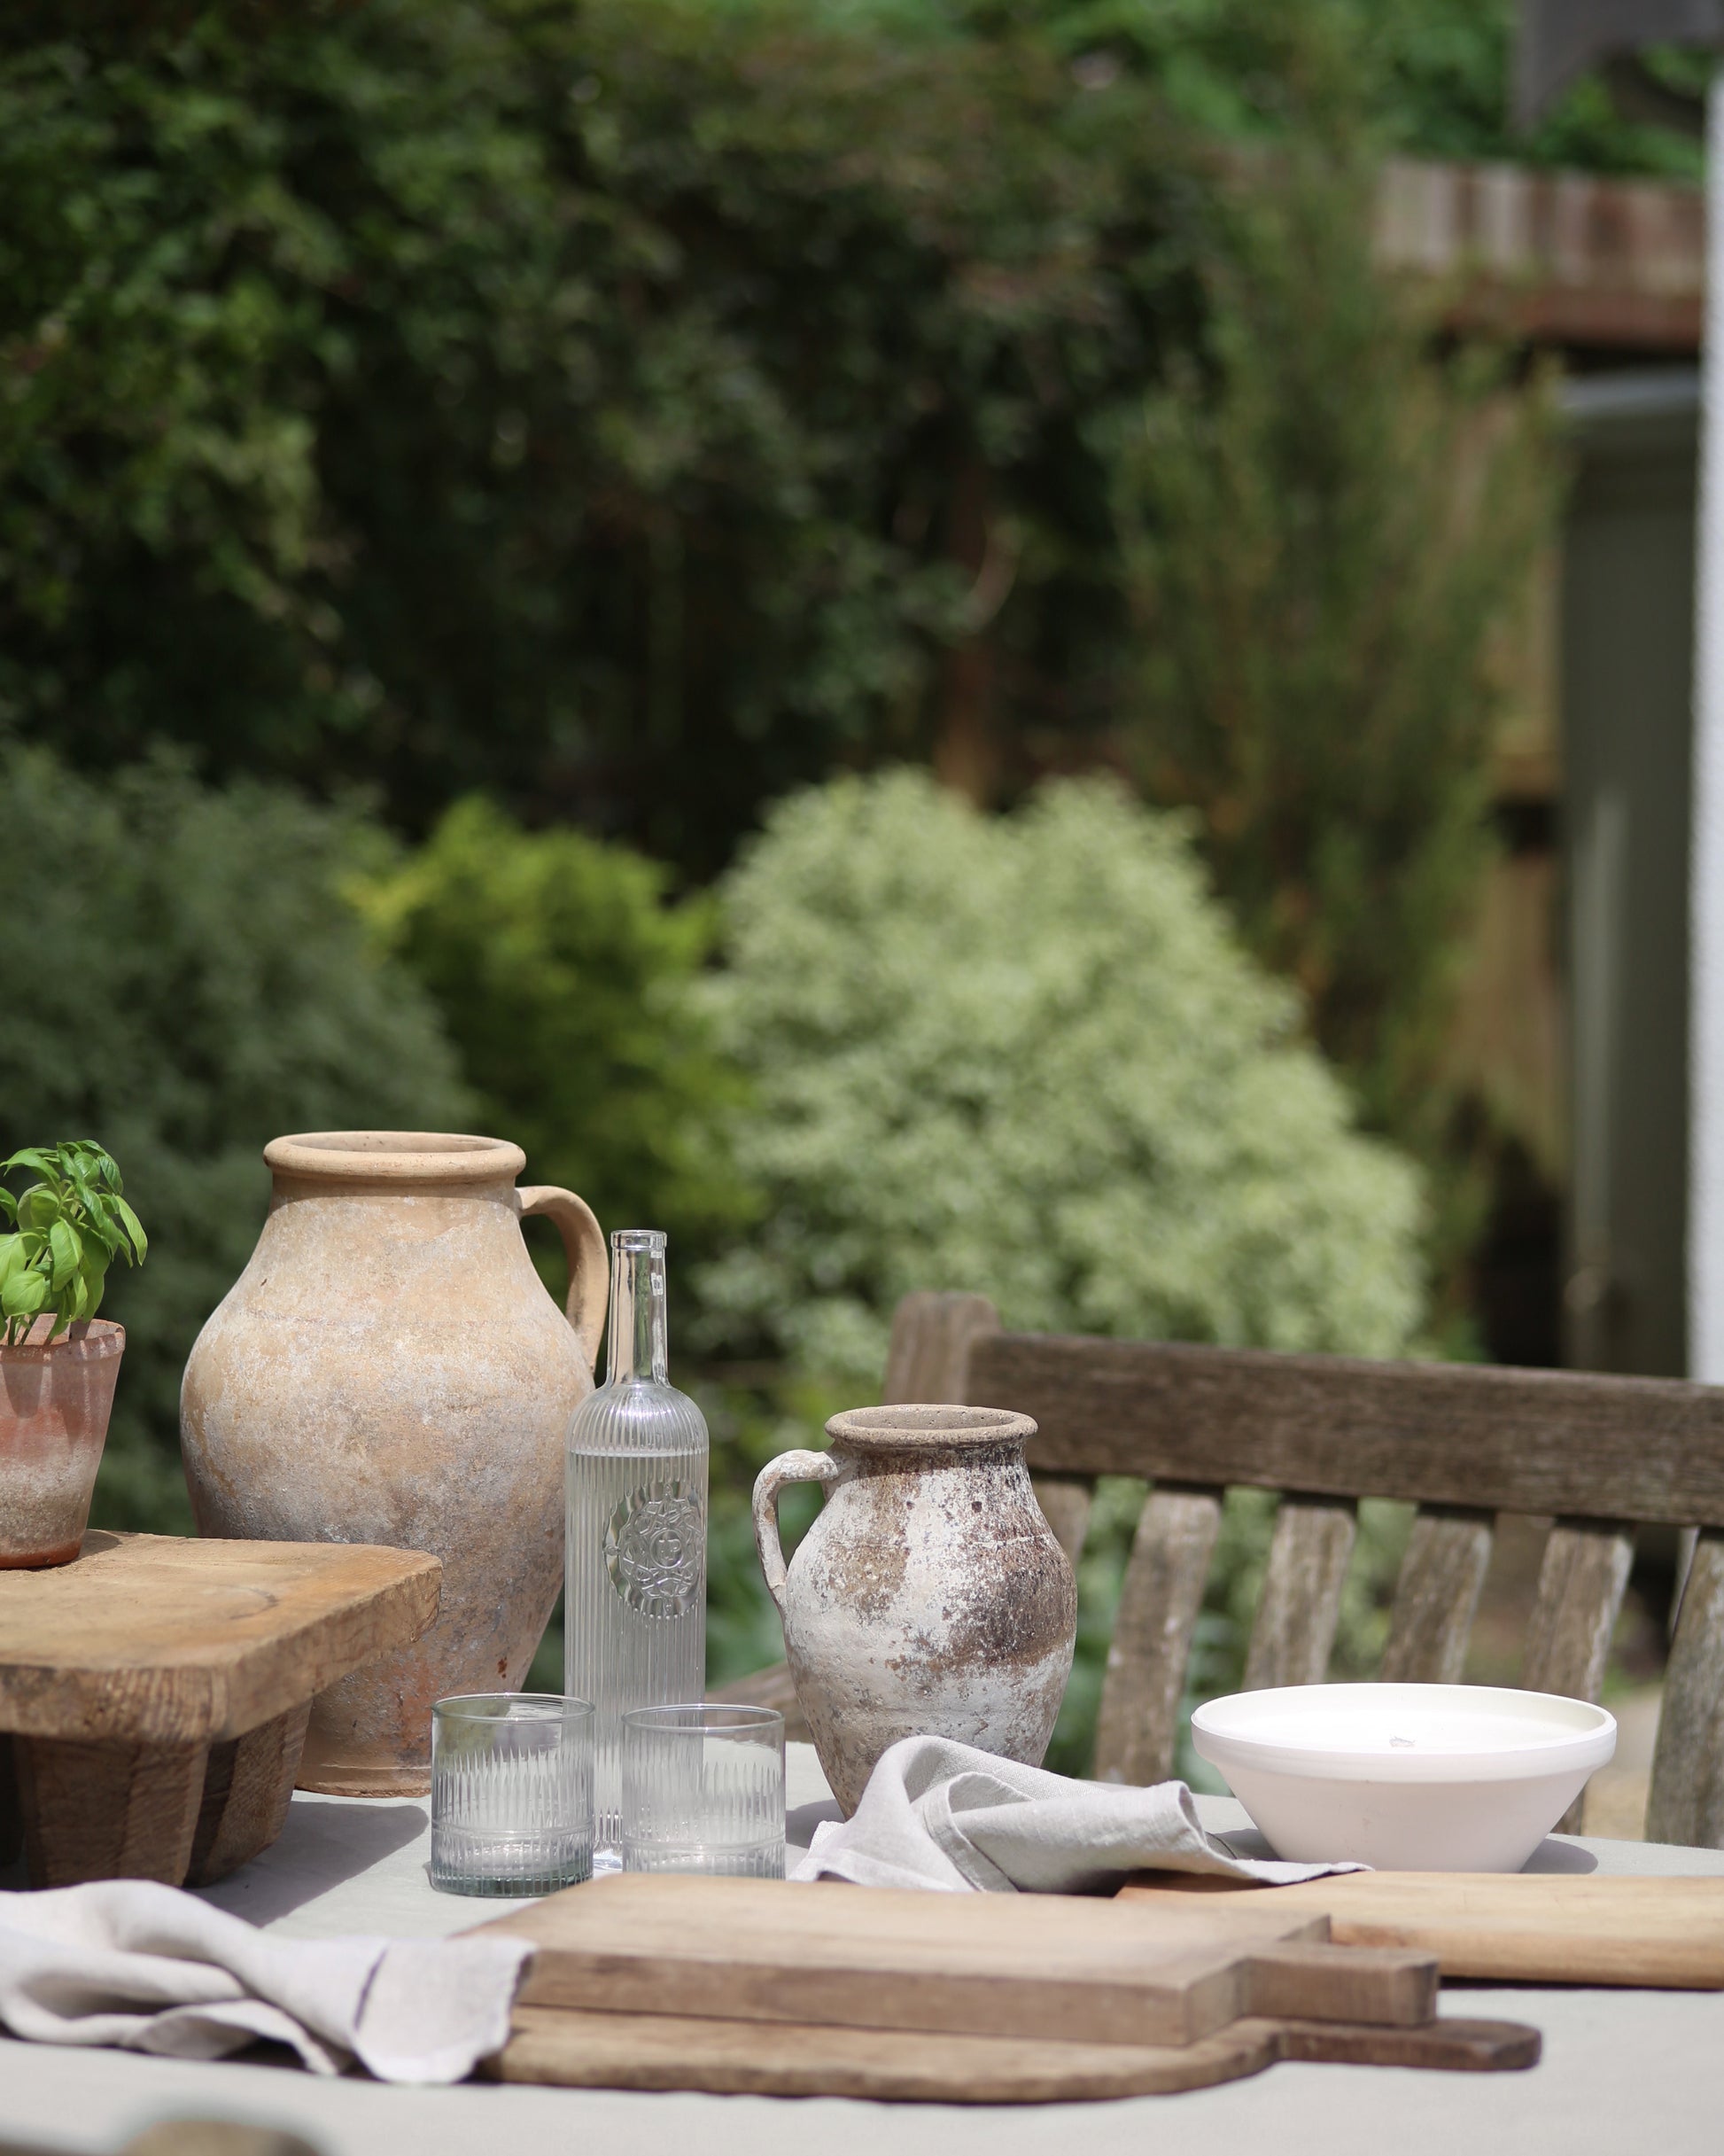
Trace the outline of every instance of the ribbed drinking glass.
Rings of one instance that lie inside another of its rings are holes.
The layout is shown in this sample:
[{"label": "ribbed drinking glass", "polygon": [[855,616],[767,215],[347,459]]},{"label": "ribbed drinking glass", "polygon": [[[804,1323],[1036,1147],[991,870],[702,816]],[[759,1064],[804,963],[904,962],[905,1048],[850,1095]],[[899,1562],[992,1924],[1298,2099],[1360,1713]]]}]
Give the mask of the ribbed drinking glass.
[{"label": "ribbed drinking glass", "polygon": [[782,1715],[771,1708],[705,1702],[657,1707],[628,1712],[623,1717],[622,1775],[622,1860],[625,1872],[677,1872],[756,1878],[782,1878],[785,1861],[784,1729]]},{"label": "ribbed drinking glass", "polygon": [[571,1420],[566,1455],[565,1690],[595,1701],[595,1794],[599,1863],[614,1864],[620,1832],[621,1716],[627,1709],[700,1698],[705,1688],[705,1550],[709,1439],[700,1408],[668,1383],[664,1234],[649,1229],[613,1233],[607,1382],[583,1401]]},{"label": "ribbed drinking glass", "polygon": [[432,1706],[431,1884],[442,1891],[482,1896],[518,1897],[547,1894],[591,1878],[594,1844],[594,1706],[584,1699],[535,1693],[501,1693],[447,1697]]}]

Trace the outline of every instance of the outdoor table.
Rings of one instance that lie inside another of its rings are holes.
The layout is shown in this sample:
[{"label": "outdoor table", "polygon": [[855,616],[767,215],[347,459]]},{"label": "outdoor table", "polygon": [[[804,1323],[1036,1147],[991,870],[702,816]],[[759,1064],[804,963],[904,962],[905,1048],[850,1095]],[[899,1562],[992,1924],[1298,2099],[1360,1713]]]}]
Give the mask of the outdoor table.
[{"label": "outdoor table", "polygon": [[[1081,2105],[982,2107],[494,2085],[408,2089],[245,2062],[196,2063],[0,2040],[0,2137],[80,2151],[106,2151],[163,2117],[221,2116],[292,2129],[332,2156],[479,2152],[537,2156],[602,2149],[610,2156],[686,2146],[716,2156],[789,2150],[835,2156],[873,2156],[887,2136],[897,2156],[1066,2156],[1078,2135],[1088,2156],[1234,2156],[1258,2150],[1293,2156],[1453,2156],[1456,2150],[1570,2156],[1646,2146],[1673,2156],[1724,2146],[1724,1994],[1463,1984],[1444,1987],[1445,2012],[1530,2021],[1544,2032],[1543,2062],[1529,2072],[1476,2074],[1329,2065],[1277,2065],[1254,2078],[1189,2093]],[[203,1898],[289,1937],[365,1932],[426,1936],[459,1930],[521,1905],[434,1894],[427,1880],[428,1808],[424,1802],[299,1796],[276,1844]],[[1553,1836],[1532,1868],[1573,1869],[1583,1851],[1606,1873],[1724,1873],[1724,1851]],[[835,1816],[811,1747],[788,1747],[791,1840],[804,1845],[817,1819]],[[1200,1798],[1205,1824],[1231,1832],[1247,1823],[1231,1799]]]}]

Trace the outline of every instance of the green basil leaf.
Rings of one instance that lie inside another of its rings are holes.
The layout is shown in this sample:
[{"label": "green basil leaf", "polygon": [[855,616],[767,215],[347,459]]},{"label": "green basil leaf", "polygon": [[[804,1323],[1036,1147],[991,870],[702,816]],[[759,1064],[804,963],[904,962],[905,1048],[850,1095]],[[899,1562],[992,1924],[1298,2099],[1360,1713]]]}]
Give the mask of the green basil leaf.
[{"label": "green basil leaf", "polygon": [[9,1319],[31,1319],[40,1312],[48,1299],[49,1283],[44,1273],[27,1268],[13,1269],[0,1286],[0,1310]]},{"label": "green basil leaf", "polygon": [[121,1197],[116,1195],[112,1201],[113,1210],[116,1213],[130,1238],[136,1262],[142,1263],[147,1255],[148,1241],[141,1224],[129,1204]]},{"label": "green basil leaf", "polygon": [[67,1221],[62,1218],[54,1222],[49,1232],[49,1244],[52,1260],[51,1286],[57,1293],[65,1283],[76,1275],[83,1257],[83,1242],[76,1229]]},{"label": "green basil leaf", "polygon": [[45,1230],[61,1211],[50,1187],[45,1183],[36,1183],[24,1192],[19,1200],[19,1217],[21,1224],[27,1227]]}]

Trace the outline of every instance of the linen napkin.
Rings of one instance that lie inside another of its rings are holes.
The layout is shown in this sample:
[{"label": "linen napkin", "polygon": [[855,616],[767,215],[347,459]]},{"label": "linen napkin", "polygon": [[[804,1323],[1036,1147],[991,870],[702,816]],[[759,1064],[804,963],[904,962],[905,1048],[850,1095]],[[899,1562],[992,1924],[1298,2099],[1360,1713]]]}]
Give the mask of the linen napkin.
[{"label": "linen napkin", "polygon": [[338,2074],[354,2059],[384,2082],[447,2084],[461,2080],[509,2037],[511,2003],[529,1945],[495,1936],[396,1941],[369,1935],[307,1941],[276,1939],[177,1888],[143,1880],[113,1880],[38,1892],[0,1893],[0,2026],[23,2040],[122,2048],[186,2059],[216,2059],[263,2037],[291,2046],[315,2073]]},{"label": "linen napkin", "polygon": [[1350,1863],[1319,1864],[1237,1857],[1223,1835],[1210,1834],[1200,1824],[1189,1787],[1175,1780],[1148,1787],[1080,1781],[1000,1758],[940,1736],[921,1734],[896,1742],[878,1760],[853,1817],[817,1826],[808,1854],[790,1875],[798,1882],[834,1877],[866,1886],[958,1891],[1081,1893],[1110,1890],[1132,1871],[1164,1869],[1282,1884],[1370,1867]]}]

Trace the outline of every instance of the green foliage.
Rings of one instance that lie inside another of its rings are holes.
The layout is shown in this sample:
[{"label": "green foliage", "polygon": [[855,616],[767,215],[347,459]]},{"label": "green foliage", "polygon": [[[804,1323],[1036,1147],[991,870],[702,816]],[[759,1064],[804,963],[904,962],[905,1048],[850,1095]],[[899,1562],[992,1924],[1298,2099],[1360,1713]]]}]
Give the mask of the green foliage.
[{"label": "green foliage", "polygon": [[941,41],[1007,34],[1038,35],[1093,82],[1121,66],[1151,77],[1179,113],[1212,133],[1237,139],[1270,139],[1306,126],[1313,83],[1344,86],[1385,147],[1430,158],[1516,162],[1697,181],[1702,172],[1701,110],[1710,60],[1699,54],[1653,47],[1627,66],[1580,76],[1529,132],[1516,128],[1510,112],[1518,0],[707,0],[716,12],[811,18],[901,40]]},{"label": "green foliage", "polygon": [[19,1196],[0,1185],[0,1211],[13,1223],[13,1233],[0,1234],[0,1308],[6,1345],[20,1342],[44,1311],[55,1318],[47,1338],[57,1339],[71,1324],[94,1317],[102,1304],[107,1270],[117,1255],[129,1265],[144,1261],[148,1241],[136,1214],[125,1200],[118,1165],[100,1146],[90,1140],[70,1140],[45,1148],[23,1148],[0,1164],[0,1178],[22,1168],[37,1177]]},{"label": "green foliage", "polygon": [[1150,377],[1190,296],[1173,134],[1149,85],[1088,94],[1039,40],[1003,38],[941,51],[659,0],[603,0],[554,10],[516,0],[386,0],[242,13],[191,1],[144,17],[80,4],[53,36],[0,36],[0,712],[82,757],[126,758],[169,738],[221,770],[377,785],[394,821],[421,829],[464,790],[630,834],[700,874],[721,863],[765,798],[850,758],[918,752],[937,723],[949,655],[990,628],[1002,696],[1056,733],[1099,716],[1123,625],[1107,505],[1108,417]]},{"label": "green foliage", "polygon": [[96,1499],[98,1524],[190,1528],[177,1459],[179,1375],[197,1330],[250,1257],[269,1194],[260,1147],[281,1132],[333,1127],[462,1127],[470,1106],[427,999],[400,969],[377,963],[342,888],[379,843],[358,822],[252,784],[207,790],[166,761],[95,782],[67,771],[39,750],[0,752],[0,907],[32,930],[0,942],[0,1135],[12,1144],[30,1129],[84,1127],[128,1164],[128,1187],[152,1228],[149,1266],[110,1279],[107,1312],[128,1326],[128,1349]]},{"label": "green foliage", "polygon": [[1556,491],[1549,433],[1539,401],[1509,393],[1502,371],[1479,354],[1434,351],[1431,312],[1374,272],[1369,254],[1369,169],[1340,157],[1301,151],[1278,160],[1273,183],[1241,190],[1227,248],[1212,255],[1206,337],[1146,409],[1121,463],[1121,502],[1140,632],[1141,685],[1129,731],[1136,766],[1153,799],[1197,808],[1215,879],[1258,955],[1303,989],[1319,1043],[1358,1086],[1369,1121],[1441,1171],[1436,1253],[1448,1273],[1475,1231],[1482,1179],[1461,1172],[1460,1104],[1443,1070],[1456,976],[1492,845],[1490,753],[1507,704],[1500,632],[1526,606],[1536,551],[1550,533]]},{"label": "green foliage", "polygon": [[359,890],[360,902],[388,947],[427,990],[459,1055],[483,1127],[505,1133],[526,1149],[534,1178],[579,1190],[606,1224],[649,1223],[700,1249],[748,1217],[750,1203],[726,1155],[723,1121],[740,1094],[736,1072],[716,1051],[692,992],[717,933],[711,899],[667,903],[665,871],[633,851],[563,829],[527,834],[489,802],[475,797],[451,808],[423,847]]},{"label": "green foliage", "polygon": [[732,1338],[765,1341],[808,1369],[877,1385],[895,1301],[914,1287],[959,1286],[993,1296],[1008,1325],[1382,1355],[1405,1350],[1422,1317],[1417,1179],[1387,1148],[1355,1134],[1346,1094],[1298,1036],[1298,1000],[1247,961],[1204,885],[1184,825],[1143,811],[1107,781],[1056,782],[1011,818],[985,819],[909,770],[806,792],[775,809],[764,837],[724,883],[728,965],[709,991],[723,1041],[750,1073],[756,1095],[738,1125],[739,1163],[768,1193],[769,1212],[753,1237],[704,1273],[703,1292]]}]

